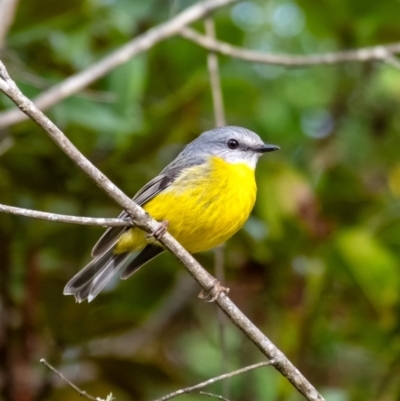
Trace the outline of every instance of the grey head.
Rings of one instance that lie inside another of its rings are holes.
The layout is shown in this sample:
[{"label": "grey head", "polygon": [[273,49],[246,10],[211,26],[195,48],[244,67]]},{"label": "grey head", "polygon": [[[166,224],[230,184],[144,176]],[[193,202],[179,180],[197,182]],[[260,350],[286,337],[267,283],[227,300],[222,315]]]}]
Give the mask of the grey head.
[{"label": "grey head", "polygon": [[216,156],[221,158],[230,163],[245,163],[250,167],[254,169],[259,158],[265,153],[279,150],[279,146],[264,143],[257,134],[245,128],[234,126],[225,126],[207,131],[203,133],[197,138],[186,146],[179,156],[186,159],[197,160],[204,160],[211,156]]}]

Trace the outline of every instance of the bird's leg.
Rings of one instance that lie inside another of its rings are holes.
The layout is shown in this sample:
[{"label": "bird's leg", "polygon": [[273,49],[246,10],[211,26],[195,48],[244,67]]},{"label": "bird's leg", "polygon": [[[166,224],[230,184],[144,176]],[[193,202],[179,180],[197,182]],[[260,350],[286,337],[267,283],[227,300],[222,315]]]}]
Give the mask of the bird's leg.
[{"label": "bird's leg", "polygon": [[218,298],[221,293],[223,293],[226,295],[229,293],[230,289],[226,287],[223,287],[219,281],[215,279],[214,283],[211,288],[207,290],[203,289],[201,291],[197,297],[201,299],[206,301],[204,302],[213,302]]},{"label": "bird's leg", "polygon": [[151,233],[146,235],[146,238],[154,238],[157,240],[158,240],[166,233],[169,223],[169,221],[167,220],[163,220],[160,224],[157,229],[156,229]]}]

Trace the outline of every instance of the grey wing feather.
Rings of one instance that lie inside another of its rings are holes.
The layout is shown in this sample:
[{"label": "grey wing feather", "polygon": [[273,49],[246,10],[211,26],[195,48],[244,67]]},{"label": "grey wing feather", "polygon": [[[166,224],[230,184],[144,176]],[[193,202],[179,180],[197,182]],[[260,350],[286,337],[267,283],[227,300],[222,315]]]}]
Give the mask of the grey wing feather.
[{"label": "grey wing feather", "polygon": [[124,265],[125,261],[129,258],[129,253],[117,254],[92,281],[87,286],[87,298],[90,303],[100,292],[105,286],[118,272]]},{"label": "grey wing feather", "polygon": [[[90,255],[94,258],[100,256],[114,245],[117,241],[119,237],[126,229],[126,227],[109,227],[102,235],[93,248]],[[124,211],[117,217],[122,219],[129,218],[129,214]]]},{"label": "grey wing feather", "polygon": [[125,268],[123,272],[120,277],[124,280],[128,278],[133,274],[137,272],[137,270],[160,254],[165,251],[162,247],[152,244],[148,244],[135,258],[135,259],[130,262]]},{"label": "grey wing feather", "polygon": [[[175,168],[168,171],[165,170],[139,190],[133,199],[138,205],[142,206],[159,193],[171,185],[182,170],[182,168]],[[106,230],[92,249],[91,256],[95,257],[99,256],[115,245],[122,233],[128,229],[128,227],[111,227]],[[124,210],[119,216],[119,218],[127,218],[130,216]]]},{"label": "grey wing feather", "polygon": [[[181,173],[186,168],[204,163],[205,158],[198,154],[192,154],[191,148],[186,147],[176,159],[163,169],[159,175],[149,182],[138,191],[132,199],[139,205],[142,206],[171,185]],[[109,227],[104,233],[92,249],[92,257],[96,257],[99,256],[115,245],[122,233],[128,229],[128,227]],[[124,211],[118,216],[121,218],[127,218],[130,216]]]}]

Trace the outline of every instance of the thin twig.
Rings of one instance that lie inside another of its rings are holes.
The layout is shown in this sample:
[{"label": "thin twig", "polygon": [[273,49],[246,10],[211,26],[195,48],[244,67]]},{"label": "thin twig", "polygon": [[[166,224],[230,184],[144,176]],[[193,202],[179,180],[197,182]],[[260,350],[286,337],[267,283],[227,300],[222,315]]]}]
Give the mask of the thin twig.
[{"label": "thin twig", "polygon": [[[58,84],[43,92],[32,100],[39,109],[44,110],[54,105],[64,99],[80,91],[108,73],[120,65],[125,63],[137,55],[148,50],[158,43],[179,34],[182,28],[202,18],[217,9],[232,3],[238,0],[207,0],[201,1],[186,9],[168,21],[153,28],[117,49],[107,56],[83,70],[71,76]],[[0,129],[7,127],[27,119],[25,115],[21,113],[17,109],[13,109],[0,113]]]},{"label": "thin twig", "polygon": [[215,394],[207,392],[200,391],[199,393],[200,395],[204,395],[210,397],[219,399],[225,401],[230,401],[230,400],[220,395]]},{"label": "thin twig", "polygon": [[[230,319],[259,349],[267,358],[274,361],[273,366],[286,377],[299,392],[310,401],[322,401],[323,398],[312,385],[271,341],[245,316],[229,298],[226,294],[220,292],[215,279],[167,232],[159,240],[162,245],[176,256],[184,265],[188,271],[207,292],[215,299],[217,304],[221,307]],[[101,188],[132,217],[133,222],[140,228],[148,233],[155,232],[161,225],[153,219],[138,205],[127,196],[117,187],[84,156],[78,150],[69,140],[28,98],[24,96],[9,75],[4,65],[0,61],[0,89],[22,110],[34,121],[45,130],[50,137],[75,164],[83,171]]]},{"label": "thin twig", "polygon": [[[99,397],[95,397],[91,395],[84,390],[81,389],[72,382],[67,378],[58,370],[49,363],[45,360],[47,359],[42,358],[41,360],[40,358],[40,363],[41,363],[56,374],[59,378],[79,393],[79,395],[87,398],[93,401],[102,401],[104,400]],[[112,394],[108,396],[107,395],[106,401],[110,401],[113,399]]]},{"label": "thin twig", "polygon": [[67,223],[83,225],[87,225],[109,227],[130,226],[131,222],[125,219],[117,218],[101,218],[85,217],[66,215],[44,212],[28,209],[16,207],[0,204],[0,212],[32,218],[37,219],[45,220],[53,222]]},{"label": "thin twig", "polygon": [[301,67],[319,65],[336,64],[350,62],[363,62],[377,60],[383,61],[392,54],[400,53],[400,43],[396,43],[385,45],[380,45],[372,47],[368,47],[345,51],[325,53],[326,54],[300,55],[268,54],[231,45],[227,43],[215,40],[207,36],[203,35],[188,27],[184,27],[181,32],[182,37],[189,40],[206,49],[212,51],[231,57],[251,62],[273,65],[292,67]]},{"label": "thin twig", "polygon": [[212,378],[193,386],[188,387],[181,389],[162,397],[153,401],[165,401],[174,398],[183,394],[191,393],[192,392],[203,388],[216,382],[227,379],[242,373],[255,369],[273,364],[270,360],[269,362],[263,362],[252,365],[236,370],[232,372],[228,373]]},{"label": "thin twig", "polygon": [[6,36],[14,20],[15,15],[19,0],[0,0],[0,50],[4,45]]}]

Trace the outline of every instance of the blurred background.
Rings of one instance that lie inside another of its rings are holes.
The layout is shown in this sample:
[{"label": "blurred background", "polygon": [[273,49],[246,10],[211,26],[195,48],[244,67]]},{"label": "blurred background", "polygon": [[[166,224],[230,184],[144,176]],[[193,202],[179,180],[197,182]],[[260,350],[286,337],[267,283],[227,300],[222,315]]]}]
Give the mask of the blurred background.
[{"label": "blurred background", "polygon": [[[226,282],[232,299],[330,401],[400,400],[400,157],[400,69],[383,62],[354,63],[293,69],[254,64],[219,56],[227,123],[249,128],[282,150],[261,160],[257,171],[258,195],[256,206],[246,226],[225,245]],[[80,387],[101,398],[112,392],[117,400],[149,400],[221,373],[221,353],[216,306],[197,299],[198,287],[172,255],[164,253],[128,281],[115,283],[89,304],[76,304],[73,298],[62,296],[63,285],[89,260],[91,248],[102,232],[101,228],[54,223],[1,214],[0,225],[0,399],[6,401],[77,400],[80,396],[38,362],[45,357]],[[132,195],[174,158],[184,144],[215,125],[205,50],[177,36],[160,44],[118,68],[88,88],[51,108],[47,114],[88,158],[128,195]],[[151,27],[168,20],[195,1],[117,0],[20,1],[14,22],[3,45],[0,56],[24,93],[31,97],[84,68]],[[326,0],[243,1],[214,13],[218,38],[235,45],[272,53],[313,54],[400,41],[400,1]],[[26,121],[0,131],[0,203],[78,216],[115,217],[121,210],[74,165],[33,122]],[[227,382],[230,400],[297,400],[302,399],[284,378],[270,367],[237,376]],[[262,355],[234,326],[227,321],[224,372],[264,360]],[[214,261],[213,252],[197,255],[197,259],[212,272]],[[13,106],[4,95],[0,95],[0,110]],[[182,395],[181,401],[205,399],[200,395]],[[205,390],[221,394],[221,382]],[[193,27],[203,32],[203,21]]]}]

